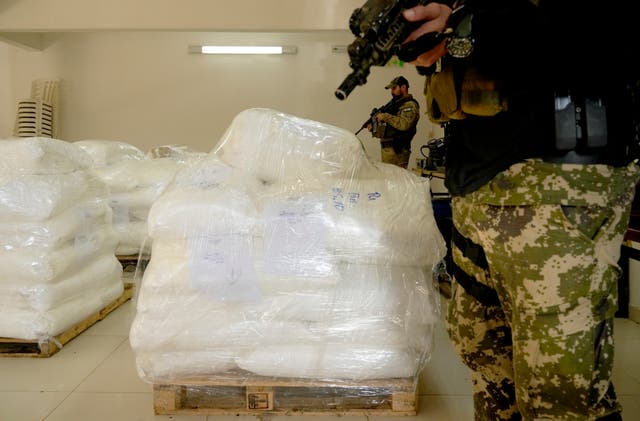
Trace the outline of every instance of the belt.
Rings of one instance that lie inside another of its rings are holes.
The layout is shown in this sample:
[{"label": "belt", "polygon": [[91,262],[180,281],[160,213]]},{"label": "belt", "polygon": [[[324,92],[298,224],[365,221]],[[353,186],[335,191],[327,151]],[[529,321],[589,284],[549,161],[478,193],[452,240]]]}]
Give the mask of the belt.
[{"label": "belt", "polygon": [[582,154],[577,152],[576,150],[571,150],[563,154],[549,155],[542,157],[543,161],[551,163],[568,164],[608,164],[608,159],[606,159],[603,153],[595,152]]},{"label": "belt", "polygon": [[[466,292],[475,298],[485,306],[496,306],[500,304],[499,297],[494,289],[486,285],[481,283],[474,277],[466,273],[457,265],[453,261],[453,272],[454,278]],[[475,265],[484,270],[488,270],[488,263],[486,256],[482,247],[463,236],[453,225],[452,230],[452,242],[462,253],[465,257],[471,260]]]},{"label": "belt", "polygon": [[409,147],[405,147],[401,142],[397,142],[393,140],[381,140],[381,147],[383,148],[387,148],[391,147],[395,149],[393,150],[400,151],[410,151],[410,145]]}]

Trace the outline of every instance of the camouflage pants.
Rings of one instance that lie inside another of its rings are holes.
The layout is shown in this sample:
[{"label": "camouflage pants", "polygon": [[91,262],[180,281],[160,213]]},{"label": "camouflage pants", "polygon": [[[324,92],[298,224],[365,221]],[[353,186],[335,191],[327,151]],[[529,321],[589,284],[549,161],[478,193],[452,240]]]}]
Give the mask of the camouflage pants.
[{"label": "camouflage pants", "polygon": [[463,236],[482,247],[486,256],[486,267],[480,267],[457,247],[453,247],[453,260],[459,269],[497,292],[499,305],[482,305],[455,281],[447,315],[447,329],[457,351],[471,372],[476,420],[591,420],[621,411],[611,381],[613,362],[613,322],[617,304],[617,282],[620,272],[618,262],[622,239],[627,228],[634,187],[639,178],[640,168],[634,164],[620,168],[597,165],[549,164],[536,159],[511,166],[477,191],[452,200],[454,226]]},{"label": "camouflage pants", "polygon": [[396,153],[393,147],[381,147],[381,162],[387,163],[399,166],[403,168],[407,169],[411,153],[410,150],[405,150],[400,153]]}]

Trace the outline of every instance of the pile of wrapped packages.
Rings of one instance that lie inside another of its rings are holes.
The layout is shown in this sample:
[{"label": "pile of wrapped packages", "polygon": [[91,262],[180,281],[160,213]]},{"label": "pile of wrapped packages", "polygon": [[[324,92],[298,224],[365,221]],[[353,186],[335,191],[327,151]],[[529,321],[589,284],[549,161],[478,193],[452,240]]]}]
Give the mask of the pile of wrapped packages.
[{"label": "pile of wrapped packages", "polygon": [[89,155],[68,142],[47,138],[0,140],[0,337],[21,339],[42,342],[47,341],[98,311],[123,294],[122,267],[114,254],[117,243],[112,227],[112,213],[108,200],[108,191],[104,183],[91,172]]},{"label": "pile of wrapped packages", "polygon": [[113,212],[113,226],[117,239],[116,255],[122,256],[147,254],[151,245],[147,240],[147,218],[151,206],[169,184],[176,172],[190,160],[197,158],[198,154],[184,147],[169,145],[155,148],[153,153],[146,153],[127,142],[88,139],[74,142],[79,147],[90,155],[92,168],[97,177],[106,184],[109,190],[109,203]]},{"label": "pile of wrapped packages", "polygon": [[431,354],[433,329],[438,318],[438,296],[432,282],[431,268],[443,259],[447,249],[433,217],[428,181],[396,166],[369,161],[356,135],[342,129],[268,109],[249,109],[239,113],[211,153],[181,168],[151,207],[148,216],[148,234],[152,241],[152,253],[137,295],[137,312],[129,334],[140,378],[151,383],[171,383],[190,378],[210,380],[260,376],[309,379],[352,380],[407,378],[418,375]]}]

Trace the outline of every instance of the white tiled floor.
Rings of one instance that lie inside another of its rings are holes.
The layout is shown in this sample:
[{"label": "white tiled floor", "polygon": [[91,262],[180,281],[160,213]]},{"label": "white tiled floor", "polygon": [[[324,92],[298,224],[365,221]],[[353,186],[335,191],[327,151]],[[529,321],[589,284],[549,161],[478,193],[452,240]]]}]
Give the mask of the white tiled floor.
[{"label": "white tiled floor", "polygon": [[[152,402],[151,386],[140,380],[135,370],[133,354],[128,341],[129,326],[134,316],[134,301],[128,301],[104,319],[67,344],[60,352],[47,359],[25,358],[0,358],[0,421],[142,421],[147,420],[230,421],[256,420],[256,417],[186,416],[154,416]],[[473,417],[471,389],[466,369],[456,358],[443,328],[439,326],[431,359],[425,367],[420,383],[420,412],[414,419],[441,421],[471,421]],[[616,358],[615,385],[625,408],[624,420],[640,420],[640,325],[627,319],[616,319]],[[338,416],[306,417],[314,421],[337,420]],[[411,419],[394,417],[368,417],[372,421]],[[340,417],[343,420],[366,421],[365,416]],[[292,420],[297,417],[270,417],[274,421]]]}]

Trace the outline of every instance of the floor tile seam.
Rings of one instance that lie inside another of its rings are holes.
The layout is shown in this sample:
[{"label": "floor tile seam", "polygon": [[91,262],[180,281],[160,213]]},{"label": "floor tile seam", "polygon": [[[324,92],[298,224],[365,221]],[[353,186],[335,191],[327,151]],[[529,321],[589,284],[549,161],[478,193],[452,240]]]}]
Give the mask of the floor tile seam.
[{"label": "floor tile seam", "polygon": [[[115,346],[113,350],[94,366],[93,370],[90,371],[83,379],[79,381],[73,389],[45,416],[42,421],[45,421],[69,398],[76,393],[83,393],[77,391],[81,384],[85,381],[96,371],[98,367],[110,357],[129,337],[125,337],[122,341]],[[116,335],[96,335],[97,336],[116,336]],[[117,335],[118,337],[123,335]]]},{"label": "floor tile seam", "polygon": [[85,392],[71,391],[42,419],[42,421],[47,421],[48,418],[53,415],[58,408],[66,401],[71,397],[80,395],[85,394],[99,395],[100,394],[125,394],[129,395],[136,394],[145,394],[149,395],[152,392]]},{"label": "floor tile seam", "polygon": [[154,393],[151,391],[147,392],[137,391],[76,391],[71,392],[74,396],[83,395],[150,395]]},{"label": "floor tile seam", "polygon": [[96,333],[84,332],[83,335],[86,336],[91,336],[93,337],[98,336],[111,337],[115,336],[128,338],[129,336],[129,332],[125,333]]},{"label": "floor tile seam", "polygon": [[[76,392],[81,385],[93,374],[95,373],[99,366],[109,359],[118,349],[124,342],[128,340],[128,337],[124,337],[108,354],[94,365],[93,369],[88,372],[76,385],[73,389],[71,393]],[[103,335],[106,336],[123,336],[121,335]]]},{"label": "floor tile seam", "polygon": [[56,405],[52,408],[42,420],[42,421],[46,421],[65,401],[73,394],[73,390],[69,392],[68,392],[64,398]]},{"label": "floor tile seam", "polygon": [[72,393],[75,389],[76,388],[72,389],[68,389],[66,390],[62,389],[52,390],[46,389],[30,390],[0,390],[0,394],[7,393]]}]

